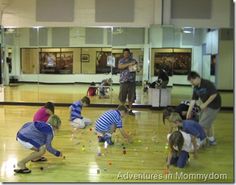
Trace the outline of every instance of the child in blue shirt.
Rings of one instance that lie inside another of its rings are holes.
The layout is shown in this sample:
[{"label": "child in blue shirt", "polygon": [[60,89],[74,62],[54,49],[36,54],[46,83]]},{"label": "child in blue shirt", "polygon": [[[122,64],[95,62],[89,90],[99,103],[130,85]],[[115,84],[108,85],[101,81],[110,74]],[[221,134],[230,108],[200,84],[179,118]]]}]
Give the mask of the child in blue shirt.
[{"label": "child in blue shirt", "polygon": [[174,127],[180,127],[178,128],[185,132],[192,135],[193,136],[197,138],[197,146],[199,147],[203,145],[205,143],[206,139],[206,134],[202,126],[197,122],[193,120],[182,120],[182,119],[178,113],[174,112],[170,114],[169,121],[173,123],[174,123]]},{"label": "child in blue shirt", "polygon": [[30,161],[36,161],[41,158],[43,154],[47,151],[58,157],[62,157],[62,153],[59,151],[53,148],[51,144],[54,136],[54,131],[59,129],[60,125],[61,125],[61,121],[59,117],[55,115],[52,115],[48,120],[47,122],[29,122],[24,124],[18,132],[17,135],[16,140],[20,143],[26,148],[35,151],[17,163],[17,165],[19,168],[14,170],[15,173],[31,173],[31,170],[26,167],[26,164]]},{"label": "child in blue shirt", "polygon": [[88,106],[90,103],[90,99],[86,96],[80,100],[73,103],[70,107],[70,123],[72,127],[72,138],[73,140],[76,136],[76,132],[77,133],[79,129],[85,128],[87,125],[91,124],[91,120],[87,118],[84,118],[81,114],[81,113],[83,106]]},{"label": "child in blue shirt", "polygon": [[118,107],[117,110],[110,110],[102,114],[98,119],[95,124],[95,129],[98,135],[99,142],[105,142],[105,141],[110,145],[114,144],[112,141],[112,135],[116,130],[118,128],[123,137],[130,141],[129,135],[124,131],[122,122],[122,118],[127,110],[127,108],[126,107],[121,105],[121,106]]}]

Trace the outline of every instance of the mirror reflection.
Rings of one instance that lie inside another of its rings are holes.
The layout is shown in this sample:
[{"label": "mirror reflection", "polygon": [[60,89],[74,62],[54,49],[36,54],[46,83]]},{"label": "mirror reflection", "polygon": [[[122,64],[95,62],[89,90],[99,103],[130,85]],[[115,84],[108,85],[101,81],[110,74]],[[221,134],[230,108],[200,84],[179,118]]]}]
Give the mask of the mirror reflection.
[{"label": "mirror reflection", "polygon": [[[89,94],[93,102],[97,104],[119,104],[118,98],[120,87],[119,83],[120,77],[120,71],[118,67],[119,60],[123,57],[123,48],[129,48],[132,56],[138,63],[138,69],[136,72],[136,97],[135,104],[150,105],[150,94],[144,89],[150,87],[147,85],[157,80],[159,70],[161,69],[167,72],[169,79],[167,87],[171,89],[171,98],[170,105],[177,105],[181,99],[189,99],[192,91],[191,87],[185,88],[177,85],[189,85],[186,79],[186,75],[191,69],[201,71],[202,77],[215,82],[215,75],[218,59],[219,29],[209,29],[193,28],[189,29],[173,27],[172,25],[162,26],[158,25],[154,25],[147,28],[133,28],[117,27],[99,28],[91,27],[85,28],[79,27],[23,28],[4,28],[2,34],[5,46],[2,50],[5,62],[3,66],[4,74],[4,101],[9,102],[43,102],[52,101],[58,103],[70,103],[89,93],[90,89],[95,89],[95,96]],[[100,92],[104,85],[105,90],[105,94]]]}]

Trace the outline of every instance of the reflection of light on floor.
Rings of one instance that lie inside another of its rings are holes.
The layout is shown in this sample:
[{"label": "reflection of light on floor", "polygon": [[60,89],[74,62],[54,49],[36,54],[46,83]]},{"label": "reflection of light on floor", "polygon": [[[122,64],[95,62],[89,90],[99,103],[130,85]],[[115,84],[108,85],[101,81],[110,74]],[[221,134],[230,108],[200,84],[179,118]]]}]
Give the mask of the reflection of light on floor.
[{"label": "reflection of light on floor", "polygon": [[14,170],[13,172],[14,168],[14,165],[18,164],[17,163],[17,159],[14,155],[13,157],[11,157],[6,161],[3,162],[1,168],[1,176],[10,177],[14,175]]},{"label": "reflection of light on floor", "polygon": [[98,178],[99,180],[100,170],[97,164],[98,163],[92,162],[91,162],[87,165],[89,165],[89,175],[88,173],[89,177],[89,181],[92,182],[97,182]]},{"label": "reflection of light on floor", "polygon": [[4,142],[3,146],[3,150],[5,153],[6,149],[6,144]]}]

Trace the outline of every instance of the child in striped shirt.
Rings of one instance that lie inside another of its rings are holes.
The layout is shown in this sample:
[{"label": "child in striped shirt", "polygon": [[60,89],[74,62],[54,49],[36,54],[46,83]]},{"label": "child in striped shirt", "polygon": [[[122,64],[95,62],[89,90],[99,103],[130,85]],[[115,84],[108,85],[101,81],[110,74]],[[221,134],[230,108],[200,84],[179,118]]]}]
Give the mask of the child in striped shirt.
[{"label": "child in striped shirt", "polygon": [[86,96],[80,100],[73,103],[70,107],[70,123],[72,127],[72,138],[73,140],[76,136],[76,132],[77,134],[78,130],[84,128],[90,124],[91,124],[91,120],[87,118],[85,118],[81,115],[82,107],[84,106],[88,106],[90,103],[90,99]]},{"label": "child in striped shirt", "polygon": [[127,110],[127,109],[125,106],[121,105],[116,109],[118,110],[110,110],[102,114],[98,119],[95,124],[95,129],[98,135],[98,138],[99,142],[105,142],[105,141],[110,145],[114,144],[112,141],[112,135],[116,130],[118,128],[123,137],[130,141],[130,138],[123,128],[122,119]]}]

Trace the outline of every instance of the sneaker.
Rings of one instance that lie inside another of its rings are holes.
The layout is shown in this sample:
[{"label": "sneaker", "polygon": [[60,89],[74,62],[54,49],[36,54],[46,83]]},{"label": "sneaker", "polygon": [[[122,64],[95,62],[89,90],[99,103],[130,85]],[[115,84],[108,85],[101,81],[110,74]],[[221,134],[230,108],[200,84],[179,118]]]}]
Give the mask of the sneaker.
[{"label": "sneaker", "polygon": [[113,145],[114,143],[113,141],[112,143],[111,137],[107,135],[106,136],[105,134],[104,139],[109,145]]},{"label": "sneaker", "polygon": [[35,160],[31,160],[31,162],[46,162],[47,160],[47,158],[42,156],[43,157],[38,158],[40,159]]},{"label": "sneaker", "polygon": [[208,142],[210,147],[211,146],[215,146],[217,144],[215,139],[212,141],[209,140]]},{"label": "sneaker", "polygon": [[16,173],[19,173],[24,174],[31,173],[31,170],[27,168],[23,168],[25,169],[14,169],[15,174]]},{"label": "sneaker", "polygon": [[129,110],[128,113],[130,115],[135,116],[135,112],[134,114],[132,110]]},{"label": "sneaker", "polygon": [[113,145],[115,143],[113,142],[112,142],[111,138],[109,138],[106,140],[109,145]]}]

